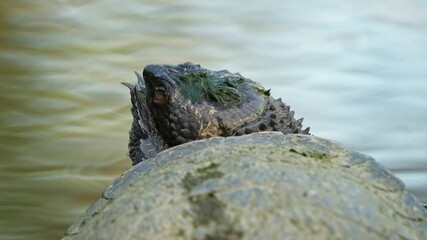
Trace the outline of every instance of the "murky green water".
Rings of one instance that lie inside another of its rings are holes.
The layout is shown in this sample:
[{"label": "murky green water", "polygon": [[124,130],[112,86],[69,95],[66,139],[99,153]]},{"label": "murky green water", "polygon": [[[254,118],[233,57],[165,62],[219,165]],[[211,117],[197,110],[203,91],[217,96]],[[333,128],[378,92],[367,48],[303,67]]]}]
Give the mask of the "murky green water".
[{"label": "murky green water", "polygon": [[134,81],[133,70],[141,70],[148,63],[181,63],[187,61],[197,62],[208,68],[238,71],[272,89],[273,95],[284,99],[296,112],[297,117],[304,117],[315,135],[338,140],[348,147],[371,155],[398,174],[420,199],[427,200],[427,1],[408,0],[343,2],[339,1],[250,1],[190,1],[93,1],[90,5],[83,1],[21,1],[0,1],[0,159],[0,239],[57,239],[84,209],[100,195],[102,189],[131,165],[125,154],[127,150],[127,134],[131,121],[128,91],[119,81]]}]

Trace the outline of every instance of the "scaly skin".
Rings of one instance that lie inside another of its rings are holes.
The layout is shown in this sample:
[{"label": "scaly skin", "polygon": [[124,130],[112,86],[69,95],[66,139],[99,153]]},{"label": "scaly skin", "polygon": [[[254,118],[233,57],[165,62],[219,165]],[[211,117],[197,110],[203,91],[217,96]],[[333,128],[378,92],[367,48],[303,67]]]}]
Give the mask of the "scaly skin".
[{"label": "scaly skin", "polygon": [[293,116],[294,112],[279,99],[275,99],[270,96],[269,90],[264,89],[261,85],[246,78],[237,73],[233,74],[225,70],[219,71],[210,71],[192,63],[185,63],[176,66],[168,65],[147,65],[143,72],[143,76],[137,73],[138,83],[134,85],[127,83],[123,83],[130,88],[132,104],[132,112],[134,120],[130,131],[129,154],[134,165],[146,159],[154,156],[159,152],[169,147],[196,140],[217,136],[226,136],[241,135],[261,131],[279,131],[285,133],[292,133],[309,134],[309,128],[302,130],[302,118],[296,121]]}]

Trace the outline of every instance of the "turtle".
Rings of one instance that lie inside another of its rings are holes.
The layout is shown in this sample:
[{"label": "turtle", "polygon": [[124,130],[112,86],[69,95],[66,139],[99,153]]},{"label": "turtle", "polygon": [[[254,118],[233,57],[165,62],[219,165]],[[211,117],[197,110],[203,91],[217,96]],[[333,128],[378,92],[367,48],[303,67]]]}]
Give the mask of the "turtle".
[{"label": "turtle", "polygon": [[133,121],[129,135],[129,155],[134,165],[148,158],[153,157],[162,150],[191,141],[208,138],[215,136],[237,136],[262,131],[278,131],[283,133],[304,134],[309,134],[310,127],[302,129],[303,118],[296,120],[294,116],[294,111],[280,99],[274,99],[268,90],[258,83],[237,73],[232,73],[227,70],[212,71],[190,62],[176,65],[162,65],[152,64],[145,67],[142,74],[135,72],[137,79],[137,84],[122,83],[130,89],[132,108]]},{"label": "turtle", "polygon": [[415,197],[405,189],[404,183],[370,156],[344,148],[337,142],[305,134],[286,134],[276,131],[269,131],[236,136],[216,137],[188,142],[164,150],[155,156],[133,166],[106,188],[99,199],[69,228],[63,240],[96,239],[287,239],[427,239],[427,211]]}]

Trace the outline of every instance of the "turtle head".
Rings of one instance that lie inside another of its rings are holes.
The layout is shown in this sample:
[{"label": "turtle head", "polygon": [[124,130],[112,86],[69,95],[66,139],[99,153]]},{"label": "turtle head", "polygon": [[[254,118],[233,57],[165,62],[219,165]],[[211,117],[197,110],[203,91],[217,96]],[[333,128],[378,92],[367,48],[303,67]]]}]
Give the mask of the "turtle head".
[{"label": "turtle head", "polygon": [[148,103],[159,132],[169,145],[174,145],[198,139],[201,129],[209,116],[206,116],[206,109],[218,109],[237,104],[244,99],[241,89],[244,78],[238,74],[233,74],[227,71],[211,71],[203,68],[199,65],[191,63],[186,63],[178,65],[150,65],[146,66],[143,72],[143,76],[147,93],[147,101],[152,101]]},{"label": "turtle head", "polygon": [[149,65],[145,67],[142,74],[136,73],[138,80],[137,85],[122,83],[131,89],[132,111],[134,119],[130,133],[129,151],[134,163],[146,158],[151,157],[162,150],[173,146],[199,139],[208,138],[212,136],[225,136],[247,134],[252,132],[272,130],[287,133],[308,133],[308,129],[301,130],[302,119],[294,120],[292,111],[279,99],[274,99],[270,96],[270,92],[257,83],[236,73],[231,73],[227,70],[213,71],[203,68],[199,65],[188,62],[177,65]]}]

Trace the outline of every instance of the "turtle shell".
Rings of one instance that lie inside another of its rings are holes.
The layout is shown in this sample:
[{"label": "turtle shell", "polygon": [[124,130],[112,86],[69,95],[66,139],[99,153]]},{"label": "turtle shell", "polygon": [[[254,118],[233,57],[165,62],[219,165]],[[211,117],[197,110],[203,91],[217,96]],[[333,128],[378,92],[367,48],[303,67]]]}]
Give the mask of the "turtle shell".
[{"label": "turtle shell", "polygon": [[308,135],[287,135],[277,132],[262,132],[238,137],[218,137],[187,143],[168,149],[130,169],[106,188],[101,199],[89,208],[86,213],[69,228],[67,239],[427,239],[427,211],[413,195],[407,192],[403,183],[369,156],[345,149],[335,142]]}]

